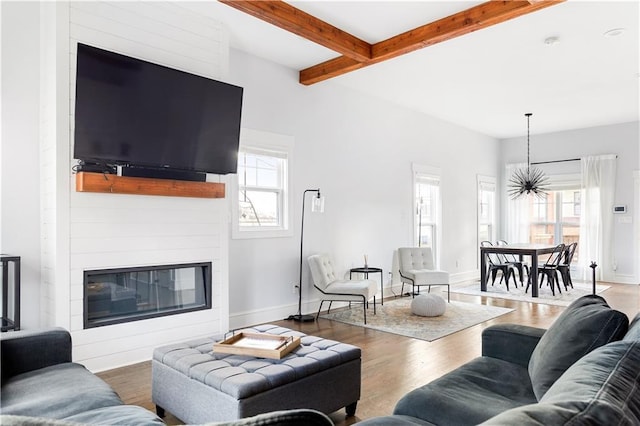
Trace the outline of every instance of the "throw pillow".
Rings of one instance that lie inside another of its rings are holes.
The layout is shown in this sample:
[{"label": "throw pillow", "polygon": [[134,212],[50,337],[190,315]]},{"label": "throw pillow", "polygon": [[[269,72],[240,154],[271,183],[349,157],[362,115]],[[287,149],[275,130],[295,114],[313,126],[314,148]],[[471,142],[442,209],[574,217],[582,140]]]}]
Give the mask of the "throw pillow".
[{"label": "throw pillow", "polygon": [[536,399],[540,400],[546,392],[561,375],[575,362],[594,349],[613,341],[620,340],[626,333],[628,326],[628,318],[624,313],[611,309],[602,297],[594,295],[580,297],[570,305],[566,309],[543,335],[533,352],[529,362],[528,369]]}]

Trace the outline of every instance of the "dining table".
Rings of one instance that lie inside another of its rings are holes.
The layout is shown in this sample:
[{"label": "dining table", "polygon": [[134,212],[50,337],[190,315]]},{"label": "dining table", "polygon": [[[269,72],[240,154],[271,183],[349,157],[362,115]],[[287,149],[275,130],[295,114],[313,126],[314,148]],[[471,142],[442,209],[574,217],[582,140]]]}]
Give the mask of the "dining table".
[{"label": "dining table", "polygon": [[516,243],[506,245],[480,246],[481,270],[481,291],[487,292],[487,276],[486,272],[487,264],[487,256],[492,253],[499,254],[508,254],[517,255],[522,262],[524,256],[531,256],[531,261],[529,275],[531,281],[532,297],[538,297],[538,256],[552,253],[557,246],[553,244],[527,243]]}]

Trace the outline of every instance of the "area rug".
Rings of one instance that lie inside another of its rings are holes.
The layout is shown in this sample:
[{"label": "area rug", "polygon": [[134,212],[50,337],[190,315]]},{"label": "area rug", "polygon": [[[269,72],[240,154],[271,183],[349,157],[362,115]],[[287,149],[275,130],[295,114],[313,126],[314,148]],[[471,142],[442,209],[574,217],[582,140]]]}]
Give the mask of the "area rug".
[{"label": "area rug", "polygon": [[[562,294],[556,290],[555,295],[552,295],[550,288],[544,284],[539,290],[539,296],[536,298],[531,297],[531,289],[525,294],[525,287],[519,286],[515,289],[511,284],[509,292],[504,284],[496,284],[492,286],[488,284],[486,293],[480,290],[480,282],[478,281],[472,284],[464,286],[451,286],[451,292],[454,293],[490,297],[519,301],[545,304],[561,306],[567,306],[576,299],[585,295],[592,294],[592,284],[574,282],[574,287],[567,290],[562,289]],[[596,284],[596,293],[600,293],[608,289],[609,286]]]},{"label": "area rug", "polygon": [[354,305],[350,308],[341,308],[319,316],[322,318],[409,337],[429,341],[433,341],[456,332],[473,326],[513,311],[511,309],[454,301],[447,303],[447,308],[444,314],[438,317],[423,317],[412,314],[410,306],[413,298],[407,297],[385,301],[384,305],[376,305],[377,314],[373,316],[373,311],[370,307],[367,313],[367,325],[363,324],[363,313],[361,305]]}]

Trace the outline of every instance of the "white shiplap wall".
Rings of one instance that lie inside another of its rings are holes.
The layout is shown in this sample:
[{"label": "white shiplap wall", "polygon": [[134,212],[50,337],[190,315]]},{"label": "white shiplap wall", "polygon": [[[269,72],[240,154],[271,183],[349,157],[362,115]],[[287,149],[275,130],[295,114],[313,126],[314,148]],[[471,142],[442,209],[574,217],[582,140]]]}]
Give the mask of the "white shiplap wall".
[{"label": "white shiplap wall", "polygon": [[56,182],[55,177],[56,139],[56,76],[55,70],[56,42],[56,8],[54,3],[45,3],[40,6],[42,16],[40,32],[40,130],[40,183],[41,261],[41,285],[40,318],[41,325],[50,325],[55,324],[55,282],[54,274],[56,230]]},{"label": "white shiplap wall", "polygon": [[70,177],[69,168],[69,106],[68,49],[62,49],[61,46],[68,46],[69,9],[66,3],[42,2],[40,6],[40,127],[40,147],[41,251],[41,276],[42,286],[40,306],[41,310],[40,325],[47,326],[55,325],[69,328],[69,313],[68,226],[69,194],[68,190]]},{"label": "white shiplap wall", "polygon": [[[69,250],[68,310],[69,324],[74,344],[74,360],[96,371],[150,359],[153,348],[167,343],[227,331],[228,324],[228,200],[84,193],[74,192],[75,178],[69,184],[68,232]],[[228,41],[225,29],[219,22],[194,8],[183,7],[179,2],[74,2],[69,4],[69,97],[71,133],[67,141],[69,153],[69,174],[73,163],[73,117],[75,70],[77,42],[91,45],[196,74],[224,81],[228,67]],[[82,284],[83,270],[212,261],[213,309],[83,330],[83,297]],[[221,177],[209,175],[207,180],[222,181]],[[56,291],[66,283],[58,283]]]}]

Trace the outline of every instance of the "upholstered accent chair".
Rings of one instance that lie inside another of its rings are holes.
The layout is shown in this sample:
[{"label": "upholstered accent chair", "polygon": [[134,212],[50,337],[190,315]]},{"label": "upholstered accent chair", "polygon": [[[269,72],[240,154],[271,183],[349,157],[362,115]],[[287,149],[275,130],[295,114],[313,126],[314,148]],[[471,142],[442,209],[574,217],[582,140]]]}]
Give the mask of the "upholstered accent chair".
[{"label": "upholstered accent chair", "polygon": [[428,286],[430,292],[431,286],[447,286],[448,301],[450,302],[450,280],[449,273],[435,268],[432,250],[430,247],[404,247],[398,249],[399,265],[399,271],[402,283],[401,295],[404,293],[404,285],[409,283],[412,287],[412,294],[415,295],[415,287]]},{"label": "upholstered accent chair", "polygon": [[319,316],[324,302],[329,302],[328,312],[333,301],[358,302],[363,304],[364,318],[364,322],[366,325],[366,313],[369,300],[373,299],[374,314],[376,313],[375,302],[377,290],[376,281],[367,279],[361,280],[339,279],[335,271],[334,265],[331,258],[328,254],[317,254],[309,257],[308,262],[315,288],[322,294],[321,301],[316,318],[316,320]]}]

